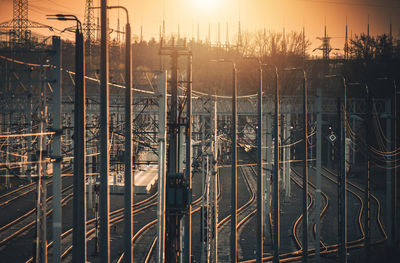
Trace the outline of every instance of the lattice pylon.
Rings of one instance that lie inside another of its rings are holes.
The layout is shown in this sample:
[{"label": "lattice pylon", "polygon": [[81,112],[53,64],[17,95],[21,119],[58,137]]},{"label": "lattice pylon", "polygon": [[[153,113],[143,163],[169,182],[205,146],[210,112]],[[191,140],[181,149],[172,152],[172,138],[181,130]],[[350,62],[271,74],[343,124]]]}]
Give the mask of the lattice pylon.
[{"label": "lattice pylon", "polygon": [[12,29],[13,31],[11,37],[12,42],[17,43],[22,43],[29,39],[30,39],[30,32],[28,29],[28,23],[29,25],[28,16],[28,0],[13,0],[13,12]]},{"label": "lattice pylon", "polygon": [[91,44],[96,40],[96,24],[94,14],[93,4],[93,0],[86,0],[85,9],[84,26],[83,24],[84,35],[86,43],[86,55],[90,57],[92,52],[91,48]]}]

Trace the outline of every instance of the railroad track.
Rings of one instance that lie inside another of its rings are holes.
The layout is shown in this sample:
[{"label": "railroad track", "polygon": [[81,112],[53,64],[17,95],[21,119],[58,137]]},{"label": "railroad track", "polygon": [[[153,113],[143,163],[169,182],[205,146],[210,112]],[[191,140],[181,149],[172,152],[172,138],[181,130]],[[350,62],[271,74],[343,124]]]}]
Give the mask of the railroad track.
[{"label": "railroad track", "polygon": [[[347,243],[348,245],[354,243],[362,241],[365,239],[365,235],[361,220],[362,220],[362,216],[364,205],[364,203],[362,197],[354,191],[348,187],[346,187],[346,191],[350,193],[359,203],[360,201],[360,207],[357,214],[357,225],[358,229],[360,232],[360,236],[359,238],[352,241],[348,241]],[[337,180],[334,180],[325,174],[323,169],[321,172],[322,177],[320,178],[324,178],[336,188],[337,188]],[[349,203],[349,199],[347,199],[348,204]],[[312,168],[315,170],[315,167]],[[336,245],[338,244],[333,244]]]},{"label": "railroad track", "polygon": [[[138,257],[142,257],[143,261],[148,261],[152,258],[151,257],[154,252],[155,245],[157,237],[157,234],[154,230],[155,226],[157,222],[157,218],[145,224],[141,229],[138,230],[132,239],[132,242],[134,247],[134,251],[140,251],[139,249],[135,248],[139,239],[146,239],[140,242],[143,244],[150,244],[150,247],[149,245],[146,253]],[[201,201],[201,197],[197,199],[192,203],[192,209],[191,214],[194,214],[196,212],[200,211],[201,207],[199,205]],[[122,253],[116,262],[121,262],[123,261],[124,253]],[[149,234],[148,233],[153,230],[155,232],[153,232]],[[142,262],[142,260],[138,260],[138,262]],[[157,203],[156,201],[155,206]]]},{"label": "railroad track", "polygon": [[[292,232],[295,243],[298,249],[297,251],[293,252],[293,254],[298,254],[302,253],[303,248],[299,240],[300,240],[297,233],[297,230],[300,229],[300,221],[301,223],[303,218],[303,214],[302,213],[295,222],[295,223],[292,229]],[[329,203],[329,199],[327,195],[322,191],[321,190],[321,195],[323,198],[324,202],[324,206],[321,211],[320,214],[321,219],[328,207]],[[309,190],[308,193],[308,197],[309,201],[307,206],[307,210],[309,214],[311,209],[311,208],[314,203],[315,203],[315,199],[310,192]],[[315,236],[316,230],[316,226],[315,222],[314,225],[310,220],[309,225],[311,229],[313,229],[314,238]],[[291,180],[302,189],[303,189],[302,181],[300,184],[296,179],[292,178],[291,176]],[[298,178],[302,179],[302,177],[295,169],[291,169]],[[316,190],[316,186],[308,180],[308,185],[315,190]],[[326,249],[326,245],[324,243],[321,238],[320,242],[322,249]]]},{"label": "railroad track", "polygon": [[[37,182],[33,182],[26,185],[17,188],[11,191],[0,196],[0,209],[7,209],[7,206],[13,202],[37,190]],[[18,210],[13,211],[17,214],[12,216],[16,217],[9,222],[4,222],[0,229],[0,248],[3,244],[5,235],[3,233],[8,229],[15,227],[16,224],[20,224],[21,222],[25,222],[25,224],[23,223],[20,225],[24,226],[28,224],[25,220],[30,216],[36,212],[36,208],[30,209],[25,206],[21,211],[17,212]],[[45,182],[47,188],[53,182],[51,177],[47,182]],[[47,202],[52,200],[52,196],[49,198],[47,198]],[[67,172],[69,168],[64,169],[63,173]],[[70,184],[69,181],[66,185]],[[35,200],[35,197],[32,198]],[[22,212],[25,210],[26,212]],[[25,228],[26,229],[29,227]],[[5,239],[8,240],[10,239]]]},{"label": "railroad track", "polygon": [[[359,239],[353,240],[347,242],[347,249],[350,250],[363,247],[365,238],[365,233],[362,226],[361,220],[363,209],[363,205],[362,199],[359,194],[352,190],[346,187],[346,190],[357,197],[362,203],[361,207],[359,212],[358,221],[362,235]],[[376,222],[380,231],[384,238],[371,243],[376,244],[381,243],[385,241],[387,237],[386,233],[381,222],[380,213],[380,203],[378,199],[371,193],[371,198],[375,201],[377,205]],[[291,262],[301,260],[301,253],[291,252],[291,253],[280,254],[280,262]],[[330,245],[326,245],[323,251],[321,251],[321,255],[326,255],[339,252],[338,251],[339,244],[334,244]],[[323,168],[322,176],[333,182],[337,185],[337,180],[333,179],[326,174],[330,174],[331,176],[338,177],[335,173],[325,168]],[[364,190],[360,187],[356,185],[351,182],[347,181],[347,186],[351,186],[364,194]],[[315,249],[309,249],[309,257],[315,256]],[[262,261],[271,261],[273,257],[264,257]],[[255,260],[245,261],[246,262],[255,262]]]},{"label": "railroad track", "polygon": [[[372,192],[370,196],[376,205],[375,221],[377,230],[382,234],[383,238],[381,239],[376,240],[375,242],[370,242],[376,244],[384,242],[387,238],[387,235],[385,230],[381,221],[381,205],[379,200]],[[347,185],[346,190],[355,195],[357,195],[360,200],[364,199],[358,194],[355,192],[357,191],[362,194],[365,194],[365,190],[360,187],[354,183],[353,183],[348,180],[347,181]],[[337,183],[337,175],[332,171],[330,169],[324,168],[322,171],[322,175],[328,179]],[[360,242],[364,241],[365,237],[365,233],[364,232],[366,230],[362,230],[363,234],[362,238],[348,242],[347,244],[351,247],[352,249],[354,245],[356,247],[353,248],[360,247]],[[360,215],[359,220],[359,224],[362,229],[361,217]],[[333,176],[336,179],[332,179],[329,175]],[[348,188],[349,186],[353,188],[353,190],[352,190]],[[361,208],[360,211],[363,212],[363,209]],[[364,207],[364,203],[363,205],[362,207]],[[371,205],[371,209],[372,211],[372,207]]]},{"label": "railroad track", "polygon": [[[249,177],[246,175],[249,171],[253,176],[255,172],[253,167],[249,166],[243,166],[239,168],[243,176],[245,182],[250,193],[250,198],[244,205],[237,209],[237,224],[236,229],[238,229],[243,226],[244,226],[245,222],[249,220],[255,213],[256,203],[256,193],[255,189],[256,185],[254,176]],[[220,238],[219,241],[220,243],[218,247],[219,248],[218,255],[219,261],[223,262],[225,260],[230,262],[230,250],[225,248],[229,248],[230,232],[230,228],[226,225],[231,219],[231,215],[230,214],[217,223]]]},{"label": "railroad track", "polygon": [[[72,251],[73,246],[72,245],[72,238],[73,228],[70,228],[61,234],[61,246],[63,251],[61,257],[63,261]],[[145,210],[146,209],[157,204],[156,200],[157,196],[157,192],[149,197],[133,205],[133,213],[134,215]],[[123,221],[124,217],[124,207],[110,212],[110,226],[112,226]],[[86,222],[87,226],[86,237],[89,240],[95,236],[96,232],[96,227],[99,228],[98,222],[96,222],[96,218],[92,218]],[[53,245],[53,241],[50,241],[47,246],[48,250],[51,251]],[[33,256],[26,261],[27,262],[33,262]]]},{"label": "railroad track", "polygon": [[[36,208],[34,208],[29,211],[21,216],[15,219],[7,224],[0,227],[0,247],[4,246],[11,240],[15,238],[35,225],[36,221],[35,215],[36,217]],[[62,191],[63,198],[61,200],[61,205],[64,206],[71,200],[73,194],[72,191],[72,185],[65,187]],[[48,216],[52,213],[53,209],[49,206],[46,215]],[[46,201],[49,205],[52,200],[53,196],[46,198]]]},{"label": "railroad track", "polygon": [[14,201],[22,197],[27,194],[33,192],[35,189],[36,191],[36,182],[33,182],[28,184],[17,188],[0,196],[0,207],[6,206],[7,205],[13,201]]},{"label": "railroad track", "polygon": [[[297,232],[300,227],[300,222],[302,222],[303,215],[301,214],[296,220],[292,228],[292,236],[296,245],[298,250],[289,253],[281,254],[282,259],[287,258],[293,257],[301,254],[302,246],[299,240],[301,239],[298,236]],[[250,218],[256,214],[256,202],[253,201],[251,207],[253,208],[251,212],[246,215],[238,224],[238,227],[240,227],[246,223]],[[308,202],[307,209],[309,212],[314,203],[314,199],[309,191],[308,196]],[[323,216],[329,204],[328,199],[324,192],[323,197],[324,195],[325,203],[320,215]],[[302,188],[302,184],[292,177],[291,180],[300,188]],[[256,183],[254,180],[253,187],[253,192],[255,196],[255,187]],[[272,260],[271,256],[263,258],[265,260]],[[251,171],[255,176],[256,174],[253,167],[251,167]],[[244,260],[243,262],[255,262],[255,260]],[[311,187],[316,187],[312,183],[308,182]],[[326,245],[323,243],[320,244],[324,247]],[[310,228],[313,228],[311,222],[310,224]],[[297,174],[298,178],[301,176]]]},{"label": "railroad track", "polygon": [[[30,183],[12,190],[0,196],[0,208],[1,208],[8,205],[12,202],[17,200],[22,197],[34,191],[36,191],[37,182],[33,182],[31,183]],[[52,177],[47,183],[46,181],[46,186],[47,186],[52,183]],[[63,174],[67,172],[70,168],[68,167],[62,171]]]},{"label": "railroad track", "polygon": [[[256,182],[254,176],[248,176],[249,172],[254,175],[255,173],[254,169],[249,167],[240,167],[247,186],[251,193],[251,197],[248,202],[238,209],[238,222],[237,229],[245,225],[252,216],[256,214],[255,189]],[[358,192],[363,193],[365,191],[358,186],[348,181],[347,191],[353,195],[362,203],[358,215],[358,224],[360,229],[361,235],[358,239],[347,241],[348,249],[353,249],[362,247],[365,239],[365,233],[361,222],[363,209],[363,200]],[[282,262],[286,262],[299,260],[301,257],[301,246],[300,239],[297,234],[302,217],[302,214],[297,219],[292,230],[296,245],[299,250],[292,252],[279,255]],[[135,203],[133,213],[136,214],[142,211],[157,204],[157,193],[139,203]],[[384,238],[373,243],[378,243],[383,242],[386,238],[386,234],[381,222],[380,213],[380,201],[371,193],[371,197],[376,204],[376,224]],[[148,245],[148,249],[141,262],[150,262],[154,254],[154,250],[156,246],[157,239],[154,233],[148,235],[153,237],[147,241]],[[72,251],[72,245],[65,245],[72,242],[72,228],[62,234],[63,250],[63,259]],[[156,219],[149,222],[138,231],[133,238],[134,245],[147,232],[151,231],[157,221]],[[123,208],[110,212],[110,226],[123,221]],[[326,245],[321,239],[321,255],[336,253],[338,249],[338,244]],[[335,173],[325,168],[322,173],[323,177],[335,184],[337,184],[335,177]],[[95,233],[95,219],[92,219],[87,222],[88,225],[87,238],[92,237]],[[320,192],[324,201],[320,216],[322,218],[328,207],[329,203],[329,198],[324,192]],[[217,223],[220,234],[223,234],[224,227],[230,220],[230,214]],[[200,210],[201,197],[193,202],[193,207],[192,214]],[[315,201],[309,191],[309,200],[308,209],[311,209]],[[293,182],[301,188],[301,183],[292,177]],[[314,256],[315,252],[313,247],[309,252],[310,257]],[[263,261],[270,261],[273,257],[264,257]],[[308,181],[309,185],[315,190],[315,185]],[[121,262],[123,258],[123,253],[119,258],[117,262]],[[312,224],[313,233],[315,234],[315,223]],[[49,242],[48,247],[51,248],[53,242]],[[302,177],[295,171],[295,175],[300,178]],[[254,260],[249,260],[241,262],[254,262]],[[72,197],[67,196],[63,198],[63,203],[65,198]],[[32,258],[26,262],[32,262]],[[221,192],[220,189],[218,195],[220,196]],[[221,186],[219,182],[219,190]]]},{"label": "railroad track", "polygon": [[[138,231],[133,238],[133,244],[135,245],[139,239],[143,237],[146,232],[154,231],[153,234],[149,234],[146,236],[151,238],[150,239],[146,241],[142,242],[145,244],[149,244],[145,254],[140,258],[139,258],[138,262],[150,262],[154,256],[154,249],[156,248],[157,238],[157,234],[154,230],[156,222],[157,224],[157,219],[155,219],[147,224]],[[201,205],[202,197],[197,198],[192,204],[192,209],[191,213],[192,215],[201,210]],[[217,173],[218,179],[218,191],[217,198],[219,199],[221,195],[221,185],[220,180],[219,173]],[[118,258],[117,262],[122,262],[123,258],[123,254]],[[136,251],[138,251],[137,248]],[[142,260],[139,259],[144,259]]]},{"label": "railroad track", "polygon": [[[300,215],[295,222],[292,229],[292,234],[296,245],[299,250],[291,252],[280,254],[280,262],[291,262],[301,260],[302,254],[302,247],[300,241],[300,239],[297,234],[297,230],[302,219],[303,215]],[[362,226],[361,220],[363,208],[363,202],[361,197],[356,193],[350,189],[347,188],[347,191],[354,195],[361,203],[361,206],[358,215],[358,224],[360,228],[362,235],[359,239],[347,242],[348,249],[353,249],[360,246],[365,239],[365,235]],[[320,243],[321,245],[321,255],[325,255],[335,253],[338,251],[338,244],[327,245],[323,242],[321,237]],[[325,192],[321,191],[321,195],[325,201],[325,204],[320,213],[321,218],[325,213],[328,207],[329,203],[329,199]],[[309,190],[308,197],[309,201],[307,208],[308,212],[310,210],[314,200]],[[333,183],[337,185],[337,181],[327,176],[326,174],[322,173],[322,176]],[[309,257],[315,256],[315,248],[308,249]],[[298,186],[302,189],[302,184],[292,177],[291,176],[291,180]],[[267,262],[272,260],[272,256],[268,256],[263,258],[263,262],[266,261]],[[300,174],[296,170],[292,169],[295,175],[302,179]],[[315,190],[316,189],[315,185],[308,180],[308,184]],[[315,222],[312,227],[314,236],[315,235],[316,227]],[[254,259],[252,260],[241,261],[248,263],[256,261]],[[326,171],[332,173],[332,172],[328,170]],[[379,202],[376,198],[375,200]]]}]

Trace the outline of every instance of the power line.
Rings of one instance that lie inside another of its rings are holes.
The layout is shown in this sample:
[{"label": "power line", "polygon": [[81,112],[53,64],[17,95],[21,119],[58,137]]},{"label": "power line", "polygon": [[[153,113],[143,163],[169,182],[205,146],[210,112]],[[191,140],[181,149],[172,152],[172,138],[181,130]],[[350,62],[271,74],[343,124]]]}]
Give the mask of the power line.
[{"label": "power line", "polygon": [[358,2],[338,1],[332,1],[314,0],[298,0],[296,1],[303,2],[307,2],[324,4],[333,5],[338,5],[355,6],[374,7],[389,9],[400,9],[400,5],[391,5],[379,4],[368,2],[370,3],[362,2]]}]

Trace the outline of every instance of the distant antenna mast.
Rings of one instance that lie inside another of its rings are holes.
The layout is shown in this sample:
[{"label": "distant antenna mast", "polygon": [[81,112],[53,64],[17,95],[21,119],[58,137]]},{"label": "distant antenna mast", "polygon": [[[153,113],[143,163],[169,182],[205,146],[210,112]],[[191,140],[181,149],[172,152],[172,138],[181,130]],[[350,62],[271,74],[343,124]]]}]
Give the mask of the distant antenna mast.
[{"label": "distant antenna mast", "polygon": [[220,23],[218,23],[218,43],[217,44],[219,48],[221,44],[221,43],[220,39],[221,41],[220,36]]},{"label": "distant antenna mast", "polygon": [[239,52],[240,47],[242,46],[242,42],[241,29],[241,24],[239,19],[238,28],[238,39],[237,48]]},{"label": "distant antenna mast", "polygon": [[208,33],[208,41],[207,41],[209,46],[211,46],[211,26],[209,22]]},{"label": "distant antenna mast", "polygon": [[229,47],[229,25],[227,22],[226,27],[226,48],[228,51]]},{"label": "distant antenna mast", "polygon": [[162,33],[162,39],[165,39],[165,0],[163,2],[163,18]]},{"label": "distant antenna mast", "polygon": [[302,37],[302,55],[304,59],[306,56],[306,47],[305,32],[305,27],[303,24]]},{"label": "distant antenna mast", "polygon": [[346,20],[345,35],[345,43],[344,50],[345,54],[345,58],[347,61],[349,57],[348,42],[348,29],[347,18],[346,16]]},{"label": "distant antenna mast", "polygon": [[282,50],[284,55],[286,55],[287,51],[286,38],[285,26],[284,28],[283,26],[283,35]]},{"label": "distant antenna mast", "polygon": [[197,43],[199,43],[200,39],[200,32],[199,23],[197,26]]},{"label": "distant antenna mast", "polygon": [[143,27],[141,24],[140,38],[140,43],[144,42],[143,41]]}]

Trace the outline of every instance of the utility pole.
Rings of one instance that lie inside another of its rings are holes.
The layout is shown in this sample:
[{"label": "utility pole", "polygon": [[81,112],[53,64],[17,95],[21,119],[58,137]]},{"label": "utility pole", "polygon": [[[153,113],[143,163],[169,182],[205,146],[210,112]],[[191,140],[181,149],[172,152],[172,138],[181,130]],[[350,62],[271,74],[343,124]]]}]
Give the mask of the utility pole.
[{"label": "utility pole", "polygon": [[[192,114],[192,56],[190,55],[186,58],[188,58],[187,87],[187,95],[186,107],[187,111],[186,122],[186,160],[185,179],[188,184],[190,191],[192,188],[192,183],[191,179],[192,169],[192,147],[191,143],[192,135],[192,121],[193,123]],[[188,210],[184,218],[184,226],[185,230],[184,235],[184,252],[183,261],[190,263],[191,261],[191,242],[192,236],[191,231],[192,227],[191,208],[191,204],[189,204]],[[188,197],[191,199],[191,196]],[[189,195],[191,194],[189,191]]]},{"label": "utility pole", "polygon": [[364,216],[365,236],[366,260],[366,262],[370,262],[371,251],[370,247],[371,235],[371,220],[370,215],[371,211],[370,188],[371,180],[370,175],[371,169],[369,144],[370,134],[370,130],[369,132],[371,120],[372,119],[371,112],[372,103],[371,92],[366,84],[366,94],[365,98],[366,102],[366,115],[364,120],[365,126],[366,150],[366,167],[365,185]]},{"label": "utility pole", "polygon": [[[37,189],[37,204],[36,211],[37,215],[36,222],[36,263],[47,263],[47,201],[46,203],[47,189],[46,184],[44,178],[43,179],[45,173],[42,161],[44,156],[43,155],[44,152],[43,149],[44,140],[43,135],[40,135],[38,145],[38,159],[37,172],[38,176]],[[46,86],[44,82],[45,75],[42,69],[41,76],[42,79],[41,84],[41,88],[40,123],[40,133],[43,133],[45,129],[45,119],[47,115],[47,106],[45,106],[46,96],[47,98]]]},{"label": "utility pole", "polygon": [[231,148],[232,152],[232,165],[231,188],[231,262],[237,263],[237,228],[236,230],[237,222],[237,72],[235,64],[233,64],[233,75],[232,98],[232,144]]},{"label": "utility pole", "polygon": [[[29,136],[27,139],[27,145],[28,149],[29,149],[27,153],[28,157],[27,159],[28,161],[27,174],[28,172],[28,182],[31,183],[32,181],[31,175],[32,173],[32,163],[31,165],[32,157],[32,138]],[[28,96],[28,105],[26,105],[27,123],[27,128],[29,133],[32,133],[32,115],[33,109],[32,100],[32,96]],[[28,81],[27,79],[28,84],[27,86],[29,94],[32,94],[32,78],[31,80],[32,74],[32,69],[29,68],[28,71]]]},{"label": "utility pole", "polygon": [[[398,174],[399,168],[395,167],[394,171],[393,186],[394,184],[393,190],[393,194],[392,215],[392,221],[393,239],[392,239],[395,244],[398,242],[398,238],[397,231],[398,233],[397,220],[397,199],[398,191],[397,193],[398,183]],[[395,91],[394,114],[395,124],[394,122],[395,127],[395,131],[394,138],[395,138],[394,145],[394,149],[397,149],[398,141],[399,137],[398,133],[400,129],[399,125],[400,123],[398,119],[398,114],[400,111],[400,91],[397,87],[396,83],[394,80]]]},{"label": "utility pole", "polygon": [[[386,221],[386,225],[388,236],[388,243],[392,246],[393,236],[392,238],[393,232],[391,228],[392,224],[392,208],[391,210],[392,204],[392,175],[391,164],[392,163],[388,162],[386,172],[386,211],[385,215]],[[392,142],[392,116],[391,111],[392,107],[391,102],[391,97],[386,102],[385,108],[386,114],[386,152],[392,152],[392,146],[391,148]],[[392,161],[392,157],[388,157],[388,161]]]},{"label": "utility pole", "polygon": [[238,120],[237,111],[237,73],[236,64],[231,60],[218,59],[214,62],[227,62],[232,64],[232,111],[231,142],[232,140],[231,147],[232,163],[231,167],[232,171],[231,180],[231,225],[230,248],[230,252],[231,262],[237,262],[237,199],[237,124]]},{"label": "utility pole", "polygon": [[317,107],[317,119],[316,142],[316,199],[316,207],[315,211],[316,215],[316,224],[315,247],[315,253],[316,263],[320,263],[321,259],[320,258],[320,244],[321,236],[320,238],[321,226],[320,216],[321,210],[321,161],[322,155],[321,157],[322,149],[322,91],[319,87],[316,92],[318,93],[316,98],[317,102],[316,108]]},{"label": "utility pole", "polygon": [[338,139],[337,146],[335,150],[335,160],[338,161],[337,174],[338,172],[338,186],[337,190],[338,198],[338,236],[339,248],[338,250],[339,262],[345,262],[346,258],[345,253],[345,239],[343,234],[344,222],[343,214],[342,213],[344,204],[344,200],[342,199],[342,195],[341,191],[344,184],[344,179],[343,181],[344,176],[342,166],[342,159],[344,159],[344,156],[342,156],[342,152],[343,148],[342,142],[344,134],[342,132],[342,111],[341,106],[342,106],[340,96],[337,99],[337,135]]},{"label": "utility pole", "polygon": [[53,125],[52,130],[55,132],[53,146],[51,159],[54,159],[53,166],[53,218],[52,222],[53,232],[53,238],[54,242],[53,247],[53,263],[59,263],[61,260],[61,213],[62,213],[61,206],[61,168],[62,160],[61,151],[62,147],[61,142],[62,129],[61,114],[62,97],[61,82],[61,44],[60,37],[53,36],[52,41],[54,54],[51,58],[51,65],[55,65],[52,71],[53,103]]},{"label": "utility pole", "polygon": [[[280,151],[280,159],[282,163],[281,168],[281,175],[280,180],[284,191],[286,194],[287,189],[286,188],[286,172],[285,155],[286,151],[285,150],[284,141],[286,137],[285,126],[285,114],[281,114],[280,121],[280,142],[281,146]],[[287,109],[287,105],[284,105],[283,107],[283,111],[286,111]]]},{"label": "utility pole", "polygon": [[[167,186],[166,190],[167,194],[166,207],[166,227],[167,225],[165,242],[166,262],[181,262],[184,257],[181,245],[181,221],[182,217],[190,213],[191,197],[191,181],[189,175],[189,181],[183,173],[179,173],[179,137],[181,124],[179,117],[179,109],[180,111],[178,96],[178,62],[179,56],[187,56],[191,57],[192,53],[187,49],[185,41],[184,46],[175,46],[174,40],[172,40],[172,46],[168,47],[160,46],[160,56],[167,55],[171,57],[171,78],[170,82],[171,88],[171,104],[169,130],[169,149],[167,181]],[[190,248],[190,239],[186,239],[189,243],[185,243],[185,248]],[[187,81],[190,87],[192,81]],[[191,120],[192,116],[188,116],[188,120]],[[188,77],[191,78],[191,73],[188,73]],[[191,256],[191,251],[186,251]],[[190,146],[190,141],[186,147]],[[192,62],[190,57],[189,62]],[[188,69],[191,69],[190,64]],[[191,92],[188,94],[191,96]]]},{"label": "utility pole", "polygon": [[346,187],[347,183],[346,158],[346,137],[347,131],[346,127],[347,123],[347,94],[346,79],[342,76],[343,86],[343,104],[341,104],[339,99],[339,115],[338,115],[340,123],[339,125],[340,129],[340,137],[339,144],[340,142],[339,150],[340,157],[339,159],[340,163],[339,167],[340,167],[339,175],[338,179],[339,183],[339,209],[339,217],[340,219],[339,224],[341,241],[339,249],[340,261],[343,262],[347,262],[347,204]]},{"label": "utility pole", "polygon": [[83,34],[77,26],[76,37],[76,43],[75,66],[76,70],[75,79],[75,95],[74,118],[74,185],[73,210],[74,214],[73,219],[73,262],[86,262],[86,153],[85,155],[86,144],[85,119],[86,121],[85,110],[85,59]]},{"label": "utility pole", "polygon": [[[398,189],[397,191],[398,185],[398,172],[399,170],[396,166],[394,170],[393,183],[394,187],[393,188],[393,192],[392,217],[393,243],[397,244],[398,242],[398,228],[396,223],[397,217],[397,201]],[[394,82],[395,90],[394,113],[394,117],[395,121],[394,126],[395,126],[394,137],[394,148],[397,149],[398,141],[399,137],[398,133],[400,129],[399,125],[400,123],[398,120],[398,114],[400,111],[400,101],[399,97],[400,95],[400,91],[397,87],[397,85],[395,81]]]},{"label": "utility pole", "polygon": [[206,182],[206,164],[205,159],[206,161],[205,148],[205,121],[203,117],[200,117],[201,127],[201,162],[201,176],[202,180],[201,187],[202,202],[201,215],[201,227],[200,225],[201,233],[200,235],[201,239],[201,261],[202,263],[206,262],[208,257],[207,244],[207,238],[206,240],[207,232],[207,227],[206,222],[207,224],[206,215],[206,194],[205,190]]},{"label": "utility pole", "polygon": [[165,263],[165,222],[166,200],[166,144],[167,110],[167,72],[165,71],[161,73],[159,87],[160,88],[159,111],[159,132],[158,136],[159,148],[159,166],[158,179],[159,177],[158,190],[159,193],[158,198],[158,209],[157,214],[158,218],[157,225],[157,263]]},{"label": "utility pole", "polygon": [[[169,184],[169,177],[172,177],[177,174],[179,170],[178,166],[179,156],[179,122],[178,115],[179,117],[178,106],[178,58],[177,51],[173,51],[171,55],[172,62],[171,73],[171,108],[170,117],[171,121],[169,129],[170,130],[168,167],[167,184]],[[169,202],[167,198],[167,226],[166,249],[166,262],[179,262],[181,250],[180,243],[180,230],[181,226],[180,221],[180,216],[174,214],[168,211]],[[169,190],[167,187],[167,193]],[[168,192],[167,197],[168,199]]]},{"label": "utility pole", "polygon": [[258,93],[257,114],[258,121],[257,126],[257,148],[258,146],[257,155],[257,237],[256,258],[257,262],[260,263],[262,262],[263,254],[263,240],[264,238],[263,231],[263,178],[263,128],[262,114],[263,98],[262,100],[263,92],[263,84],[262,77],[263,72],[260,66],[258,71],[259,77],[258,75],[259,87]]},{"label": "utility pole", "polygon": [[207,255],[208,257],[207,250],[207,243],[206,234],[207,236],[206,214],[205,210],[206,204],[206,194],[205,190],[206,182],[206,162],[205,164],[206,157],[204,153],[205,151],[205,123],[204,119],[201,115],[200,118],[201,126],[201,136],[200,140],[201,154],[201,197],[202,195],[201,203],[200,220],[201,220],[200,224],[200,228],[201,234],[200,232],[201,246],[201,255],[200,262],[202,262],[203,263],[207,261]]},{"label": "utility pole", "polygon": [[307,110],[308,98],[307,82],[305,72],[303,71],[304,75],[303,76],[303,144],[304,150],[303,173],[303,185],[302,183],[303,191],[303,245],[303,262],[308,262],[308,209],[307,211],[308,205],[308,148],[308,129],[307,125],[308,123],[307,118],[308,113]]},{"label": "utility pole", "polygon": [[110,236],[109,221],[109,185],[108,181],[109,171],[109,155],[108,151],[109,143],[109,95],[108,83],[109,77],[109,64],[108,44],[109,40],[108,25],[108,19],[107,0],[101,0],[101,32],[100,55],[100,202],[100,212],[99,210],[100,218],[100,257],[102,263],[110,263],[110,249],[109,240]]},{"label": "utility pole", "polygon": [[85,49],[82,24],[76,16],[72,15],[57,14],[48,16],[48,19],[54,19],[64,21],[76,21],[75,44],[75,83],[74,114],[74,155],[73,198],[73,262],[86,262],[86,256],[87,252],[86,243],[86,136],[85,93]]},{"label": "utility pole", "polygon": [[[286,201],[290,201],[289,200],[291,193],[291,184],[290,186],[291,179],[290,181],[291,173],[291,165],[290,161],[291,157],[291,148],[289,147],[285,147],[285,157],[286,163],[284,164],[286,168],[285,170],[286,172],[285,180],[286,178],[285,187],[285,193]],[[288,111],[287,115],[286,116],[286,138],[290,138],[291,128],[291,109],[290,105],[287,105]]]},{"label": "utility pole", "polygon": [[213,111],[212,115],[213,123],[212,121],[214,147],[213,150],[213,168],[212,166],[213,174],[213,201],[214,211],[213,228],[213,232],[214,236],[212,262],[217,263],[218,261],[218,204],[218,175],[217,177],[218,169],[218,162],[217,164],[218,156],[218,130],[217,107],[217,97],[215,96],[213,104]]},{"label": "utility pole", "polygon": [[125,162],[124,173],[125,177],[124,184],[124,201],[125,205],[124,214],[124,240],[125,262],[133,262],[133,247],[132,243],[133,223],[133,214],[132,210],[133,202],[133,186],[134,180],[133,169],[133,148],[132,141],[133,137],[132,120],[132,104],[133,100],[132,95],[132,64],[131,41],[131,29],[128,11],[125,7],[121,7],[126,13],[127,17],[125,43],[125,79],[126,83],[125,96]]},{"label": "utility pole", "polygon": [[269,114],[266,114],[266,150],[266,158],[267,162],[266,169],[266,178],[265,193],[266,197],[265,204],[265,231],[266,241],[271,242],[272,242],[271,224],[270,220],[271,208],[271,187],[272,165],[272,118],[271,113],[267,113]]},{"label": "utility pole", "polygon": [[280,239],[280,212],[279,189],[279,129],[279,88],[278,71],[279,70],[275,69],[275,105],[274,128],[274,161],[273,196],[273,246],[274,250],[273,255],[273,263],[279,263]]}]

